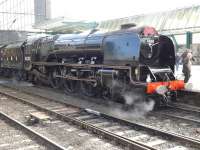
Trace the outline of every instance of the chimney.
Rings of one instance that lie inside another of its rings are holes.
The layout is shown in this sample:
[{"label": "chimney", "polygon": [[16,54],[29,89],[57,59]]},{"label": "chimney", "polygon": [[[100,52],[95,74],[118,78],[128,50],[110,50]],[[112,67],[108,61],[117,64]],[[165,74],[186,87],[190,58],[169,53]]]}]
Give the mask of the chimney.
[{"label": "chimney", "polygon": [[134,23],[126,23],[128,24],[123,24],[121,25],[121,29],[128,29],[132,27],[135,27],[137,25]]}]

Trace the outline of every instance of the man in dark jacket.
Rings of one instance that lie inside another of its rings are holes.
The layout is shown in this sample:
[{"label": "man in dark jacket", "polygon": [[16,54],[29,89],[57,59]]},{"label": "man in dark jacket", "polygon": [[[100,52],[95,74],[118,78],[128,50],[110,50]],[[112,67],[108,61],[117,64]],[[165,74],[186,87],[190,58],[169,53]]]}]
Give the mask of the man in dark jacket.
[{"label": "man in dark jacket", "polygon": [[191,75],[191,68],[192,62],[191,62],[193,58],[192,53],[193,52],[189,49],[188,49],[182,54],[181,58],[182,57],[183,68],[182,72],[184,73],[185,79],[184,77],[184,82],[187,83]]}]

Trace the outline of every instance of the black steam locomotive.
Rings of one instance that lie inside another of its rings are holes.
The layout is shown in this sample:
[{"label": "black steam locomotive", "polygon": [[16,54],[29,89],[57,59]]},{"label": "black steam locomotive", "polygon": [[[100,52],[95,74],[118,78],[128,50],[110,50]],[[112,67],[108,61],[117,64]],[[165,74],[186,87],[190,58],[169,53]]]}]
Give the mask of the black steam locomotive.
[{"label": "black steam locomotive", "polygon": [[140,91],[148,97],[155,97],[159,102],[166,103],[170,100],[176,99],[176,91],[182,89],[184,85],[183,81],[176,80],[173,73],[174,72],[175,58],[175,51],[173,43],[167,36],[162,35],[158,35],[155,29],[151,27],[131,27],[129,28],[107,33],[102,33],[96,30],[87,33],[75,34],[53,35],[49,35],[41,37],[28,39],[25,41],[7,45],[7,46],[1,48],[1,74],[8,76],[13,75],[17,78],[31,81],[36,83],[42,81],[50,84],[52,87],[57,88],[63,86],[66,93],[80,92],[88,96],[100,95],[108,99],[123,100],[123,93],[130,91]]}]

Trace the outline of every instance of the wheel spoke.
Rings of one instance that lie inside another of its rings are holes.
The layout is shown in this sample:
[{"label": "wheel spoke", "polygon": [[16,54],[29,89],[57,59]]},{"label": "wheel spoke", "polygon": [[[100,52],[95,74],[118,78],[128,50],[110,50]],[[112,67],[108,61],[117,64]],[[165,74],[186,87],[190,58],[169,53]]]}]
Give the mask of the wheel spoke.
[{"label": "wheel spoke", "polygon": [[64,79],[63,83],[64,87],[64,92],[67,93],[74,93],[76,90],[76,81],[72,80],[70,80]]},{"label": "wheel spoke", "polygon": [[61,78],[56,77],[57,74],[58,76],[59,72],[57,69],[55,69],[50,73],[49,77],[50,83],[53,88],[57,88],[56,89],[61,87],[62,82]]},{"label": "wheel spoke", "polygon": [[82,81],[81,84],[81,89],[83,94],[87,96],[90,96],[91,97],[96,95],[97,93],[97,91],[96,87],[94,87],[92,83]]}]

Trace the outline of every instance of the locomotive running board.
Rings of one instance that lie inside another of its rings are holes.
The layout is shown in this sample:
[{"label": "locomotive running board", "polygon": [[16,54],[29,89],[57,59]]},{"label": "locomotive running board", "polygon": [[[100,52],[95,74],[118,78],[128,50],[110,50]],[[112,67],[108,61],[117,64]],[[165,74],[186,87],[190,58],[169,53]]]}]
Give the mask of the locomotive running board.
[{"label": "locomotive running board", "polygon": [[114,68],[112,69],[117,69],[122,70],[120,69],[124,70],[128,70],[132,67],[128,66],[121,66],[117,65],[119,66],[115,65],[117,66],[111,65],[103,65],[99,64],[101,65],[97,64],[76,64],[66,63],[50,62],[32,62],[32,65],[43,66],[50,66],[48,67],[53,66],[64,66],[68,67],[81,68],[100,68],[104,69],[105,68],[110,69]]},{"label": "locomotive running board", "polygon": [[[132,75],[133,71],[132,73],[132,67],[130,66],[121,66],[107,65],[91,64],[72,64],[66,63],[50,62],[32,62],[32,65],[41,66],[46,66],[50,67],[57,66],[61,66],[77,68],[93,68],[106,69],[110,69],[125,70],[129,71],[129,75],[131,84],[137,86],[146,86],[146,83],[144,82],[140,82],[133,80]],[[67,77],[64,77],[65,78],[73,80],[73,79],[78,80],[88,81],[88,79],[83,79],[75,77],[76,78],[72,77],[74,78],[69,77],[65,76]],[[94,82],[94,79],[89,79],[89,81]],[[63,78],[63,76],[58,76],[56,77],[61,77]],[[95,81],[96,83],[96,80]]]}]

